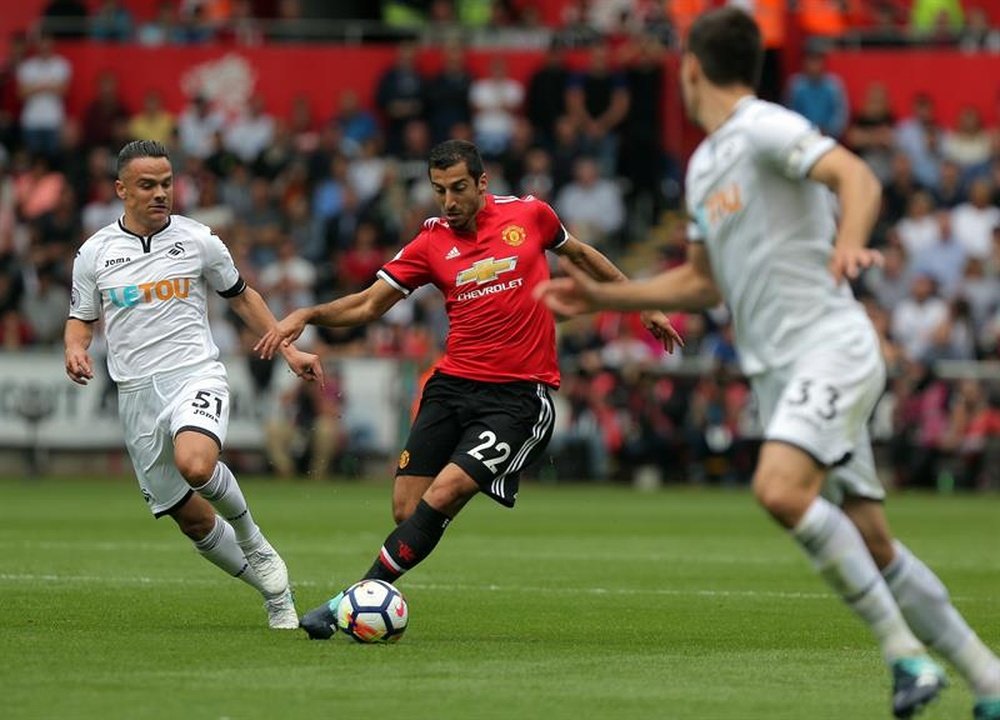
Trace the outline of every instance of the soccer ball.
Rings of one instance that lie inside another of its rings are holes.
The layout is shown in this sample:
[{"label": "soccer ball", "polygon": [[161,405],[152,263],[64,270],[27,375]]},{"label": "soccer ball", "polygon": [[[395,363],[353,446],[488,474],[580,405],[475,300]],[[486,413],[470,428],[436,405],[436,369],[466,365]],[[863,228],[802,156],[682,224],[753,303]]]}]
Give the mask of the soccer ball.
[{"label": "soccer ball", "polygon": [[408,607],[405,599],[398,589],[388,582],[374,579],[367,579],[354,584],[345,591],[336,611],[337,628],[360,643],[392,643],[400,639],[408,624]]}]

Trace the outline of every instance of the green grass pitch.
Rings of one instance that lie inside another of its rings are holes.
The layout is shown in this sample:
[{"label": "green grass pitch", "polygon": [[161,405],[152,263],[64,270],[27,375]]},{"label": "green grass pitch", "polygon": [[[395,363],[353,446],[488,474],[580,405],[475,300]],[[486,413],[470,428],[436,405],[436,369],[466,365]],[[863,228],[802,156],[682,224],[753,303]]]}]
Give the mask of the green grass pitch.
[{"label": "green grass pitch", "polygon": [[[269,632],[257,594],[200,559],[168,519],[152,521],[132,481],[0,481],[0,718],[190,718],[194,719],[401,718],[573,719],[634,718],[765,720],[880,720],[888,717],[889,677],[867,632],[814,575],[800,551],[755,507],[748,492],[686,489],[644,494],[612,487],[527,485],[514,512],[477,497],[455,521],[432,557],[398,584],[410,601],[411,623],[404,640],[393,646],[360,646],[339,636],[328,642],[308,642],[300,632]],[[290,566],[302,612],[359,576],[368,567],[390,526],[388,485],[375,483],[287,484],[249,480],[243,484],[258,520]],[[896,532],[943,577],[961,609],[991,647],[1000,647],[1000,497],[892,496],[888,507]],[[971,695],[953,672],[951,689],[922,717],[933,720],[971,719]]]}]

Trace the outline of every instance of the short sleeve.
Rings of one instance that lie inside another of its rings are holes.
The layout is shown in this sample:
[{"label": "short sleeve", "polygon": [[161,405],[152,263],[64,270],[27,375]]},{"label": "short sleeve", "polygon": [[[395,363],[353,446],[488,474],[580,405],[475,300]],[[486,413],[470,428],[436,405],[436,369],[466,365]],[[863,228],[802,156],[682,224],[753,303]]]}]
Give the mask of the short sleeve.
[{"label": "short sleeve", "polygon": [[542,236],[542,241],[544,249],[555,250],[562,246],[568,240],[568,233],[554,210],[548,203],[536,199],[537,211],[537,220]]},{"label": "short sleeve", "polygon": [[761,117],[750,126],[752,145],[759,155],[772,164],[784,175],[790,179],[803,179],[819,159],[836,146],[836,141],[821,134],[819,130],[800,115],[786,110],[776,110]]},{"label": "short sleeve", "polygon": [[402,293],[406,296],[423,285],[431,282],[431,273],[427,258],[427,249],[428,235],[426,231],[422,231],[409,243],[405,246],[387,263],[378,271],[377,276]]},{"label": "short sleeve", "polygon": [[204,242],[204,261],[203,274],[207,281],[209,287],[225,298],[231,298],[240,294],[246,289],[246,285],[234,263],[228,249],[219,237],[209,232]]},{"label": "short sleeve", "polygon": [[86,242],[78,252],[73,263],[69,317],[87,322],[94,322],[100,318],[100,295],[97,285],[93,247]]}]

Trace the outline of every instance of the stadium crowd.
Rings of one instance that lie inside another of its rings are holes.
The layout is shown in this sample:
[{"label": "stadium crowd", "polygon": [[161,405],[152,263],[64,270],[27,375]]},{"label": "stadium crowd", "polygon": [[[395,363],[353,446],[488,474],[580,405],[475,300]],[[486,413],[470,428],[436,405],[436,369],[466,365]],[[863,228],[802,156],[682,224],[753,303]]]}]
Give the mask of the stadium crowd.
[{"label": "stadium crowd", "polygon": [[[169,145],[175,170],[175,210],[211,226],[230,248],[245,278],[266,297],[275,315],[360,289],[436,209],[426,177],[426,154],[433,144],[451,136],[473,140],[483,149],[493,194],[532,194],[551,203],[576,237],[599,247],[636,275],[682,261],[685,241],[679,158],[670,158],[662,148],[662,55],[675,51],[677,18],[649,11],[619,14],[603,35],[591,31],[586,70],[570,71],[563,52],[592,26],[571,15],[570,34],[555,33],[541,64],[525,83],[510,76],[500,55],[482,77],[466,71],[461,43],[445,38],[441,72],[423,76],[415,63],[415,44],[400,43],[396,61],[372,88],[373,110],[354,93],[344,92],[334,117],[317,117],[303,98],[285,118],[271,115],[265,99],[254,95],[240,113],[222,114],[207,95],[195,95],[180,113],[169,112],[156,89],[136,108],[119,100],[116,75],[105,72],[83,114],[68,115],[64,96],[74,73],[47,33],[14,37],[0,72],[0,350],[59,346],[69,301],[68,280],[74,251],[87,236],[120,216],[114,184],[116,151],[130,139],[147,137]],[[972,377],[958,381],[941,378],[942,361],[1000,360],[1000,116],[985,117],[968,107],[952,127],[938,124],[934,95],[919,95],[903,118],[890,112],[886,88],[873,80],[860,107],[850,107],[840,79],[826,69],[821,45],[809,44],[798,72],[790,75],[781,100],[864,157],[884,183],[883,210],[871,244],[885,252],[885,267],[867,272],[854,287],[879,331],[892,379],[872,425],[899,484],[983,486],[998,483],[989,473],[1000,444],[1000,385]],[[557,469],[573,477],[627,477],[650,465],[669,477],[744,482],[753,463],[752,398],[738,372],[727,312],[673,318],[688,342],[679,357],[662,355],[634,317],[605,314],[563,323],[559,340],[568,415],[552,446]],[[332,361],[343,355],[394,357],[428,368],[441,349],[447,321],[437,292],[421,292],[369,328],[317,331],[308,341]],[[214,25],[200,16],[212,3],[177,20],[164,15],[149,23],[135,23],[122,3],[109,0],[91,19],[88,32],[95,42],[134,41],[142,43],[265,42],[247,2],[234,2],[226,22]],[[336,384],[331,392],[297,391],[284,399],[288,421],[269,428],[274,466],[290,475],[289,423],[322,428],[324,463],[342,448]],[[946,36],[970,51],[991,51],[998,35],[980,11],[956,16],[947,3],[927,21],[918,2],[911,10],[936,43]],[[216,340],[224,354],[245,354],[254,341],[225,317],[221,303],[213,309]],[[899,3],[874,3],[876,26],[906,40]],[[455,20],[462,3],[439,2],[433,18]],[[269,384],[270,365],[249,359],[260,389]],[[490,3],[510,12],[521,4]],[[51,3],[63,14],[74,3]]]}]

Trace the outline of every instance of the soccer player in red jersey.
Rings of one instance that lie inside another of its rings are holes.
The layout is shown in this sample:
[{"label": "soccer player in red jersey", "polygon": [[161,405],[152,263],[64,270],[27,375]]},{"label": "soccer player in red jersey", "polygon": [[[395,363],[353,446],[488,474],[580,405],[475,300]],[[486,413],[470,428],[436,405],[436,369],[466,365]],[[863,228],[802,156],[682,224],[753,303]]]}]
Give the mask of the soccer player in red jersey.
[{"label": "soccer player in red jersey", "polygon": [[[532,289],[550,276],[545,250],[560,254],[597,281],[625,281],[623,273],[598,251],[569,235],[550,206],[531,197],[497,196],[487,193],[487,179],[479,152],[473,144],[452,139],[433,148],[429,157],[429,178],[444,216],[427,219],[421,232],[378,272],[377,280],[365,290],[324,304],[294,311],[259,341],[255,348],[265,358],[300,335],[305,325],[352,326],[374,321],[417,288],[430,282],[444,294],[450,325],[445,354],[424,389],[419,409],[397,467],[393,496],[393,513],[398,526],[387,538],[366,577],[393,581],[428,556],[453,518],[472,497],[481,491],[508,508],[515,504],[520,472],[544,451],[554,426],[554,410],[548,391],[559,386],[554,315],[532,297]],[[334,614],[340,595],[302,617],[300,624],[313,639],[328,639],[335,631]],[[643,323],[671,352],[682,340],[661,312],[644,313]]]}]

